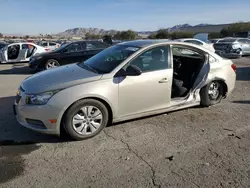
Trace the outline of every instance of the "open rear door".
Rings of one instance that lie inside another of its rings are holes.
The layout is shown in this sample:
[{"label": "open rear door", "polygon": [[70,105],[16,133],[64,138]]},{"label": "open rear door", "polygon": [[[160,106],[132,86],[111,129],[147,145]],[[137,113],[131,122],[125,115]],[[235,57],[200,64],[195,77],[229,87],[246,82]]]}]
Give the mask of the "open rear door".
[{"label": "open rear door", "polygon": [[25,49],[21,49],[19,52],[18,56],[17,61],[18,62],[26,61],[27,51],[29,50]]}]

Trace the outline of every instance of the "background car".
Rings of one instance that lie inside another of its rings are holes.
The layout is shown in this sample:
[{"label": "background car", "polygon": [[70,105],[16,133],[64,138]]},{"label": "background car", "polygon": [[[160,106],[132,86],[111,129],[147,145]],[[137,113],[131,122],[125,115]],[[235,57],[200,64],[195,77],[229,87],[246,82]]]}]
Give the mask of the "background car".
[{"label": "background car", "polygon": [[43,133],[60,135],[60,131],[64,130],[74,139],[78,140],[90,138],[98,134],[108,123],[117,122],[185,108],[198,105],[207,106],[215,105],[230,94],[234,88],[236,77],[236,67],[231,60],[225,59],[206,49],[196,45],[171,41],[167,42],[159,40],[139,40],[137,41],[125,42],[106,49],[86,61],[56,68],[36,74],[26,79],[21,83],[14,107],[14,112],[20,124],[30,129]]},{"label": "background car", "polygon": [[211,39],[206,42],[211,44],[215,45],[214,44],[219,42],[220,41],[224,39],[218,38],[216,39]]},{"label": "background car", "polygon": [[213,52],[215,52],[215,50],[212,44],[207,43],[198,39],[192,38],[185,38],[181,39],[177,39],[177,41],[184,42],[186,42],[198,45],[203,47]]},{"label": "background car", "polygon": [[79,41],[75,42],[67,43],[56,49],[55,50],[48,53],[42,54],[38,54],[38,55],[31,58],[29,63],[29,67],[34,70],[38,71],[41,70],[45,70],[72,63],[84,61],[108,47],[108,45],[102,42],[98,41]]},{"label": "background car", "polygon": [[6,46],[8,44],[4,42],[0,42],[0,50]]},{"label": "background car", "polygon": [[4,63],[21,62],[28,62],[33,55],[34,55],[49,51],[46,48],[39,46],[33,43],[25,42],[26,43],[19,42],[21,43],[12,43],[10,44],[5,46],[0,52],[0,63]]},{"label": "background car", "polygon": [[216,53],[222,55],[220,56],[231,57],[240,57],[243,55],[250,55],[250,40],[246,38],[226,38],[224,39],[219,41],[218,43],[214,44],[214,47],[216,51]]},{"label": "background car", "polygon": [[55,50],[55,49],[60,47],[60,44],[55,42],[49,41],[39,41],[37,44],[45,48],[49,49],[49,51],[51,51]]}]

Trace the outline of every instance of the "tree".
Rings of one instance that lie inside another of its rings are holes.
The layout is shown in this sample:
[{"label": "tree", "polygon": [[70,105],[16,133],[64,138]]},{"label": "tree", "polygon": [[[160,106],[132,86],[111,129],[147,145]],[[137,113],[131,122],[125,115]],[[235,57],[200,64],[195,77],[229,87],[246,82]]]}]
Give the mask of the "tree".
[{"label": "tree", "polygon": [[3,38],[3,34],[1,32],[0,34],[0,38]]},{"label": "tree", "polygon": [[88,32],[88,33],[85,34],[85,39],[99,39],[102,37],[100,35],[96,34],[92,34]]},{"label": "tree", "polygon": [[149,39],[156,39],[156,34],[158,33],[153,33],[149,35],[148,38]]},{"label": "tree", "polygon": [[250,30],[250,22],[244,22],[246,23],[240,22],[236,23],[234,23],[229,26],[226,28],[222,29],[220,33],[222,37],[234,36],[235,35],[238,33],[243,32],[249,32]]},{"label": "tree", "polygon": [[169,33],[167,29],[162,29],[158,30],[156,35],[156,39],[168,39],[169,37]]},{"label": "tree", "polygon": [[126,30],[128,31],[120,31],[116,32],[116,33],[113,38],[115,39],[124,40],[132,40],[136,39],[138,35],[137,34],[136,32],[131,30]]},{"label": "tree", "polygon": [[24,38],[25,39],[29,39],[30,38],[29,35],[25,35]]}]

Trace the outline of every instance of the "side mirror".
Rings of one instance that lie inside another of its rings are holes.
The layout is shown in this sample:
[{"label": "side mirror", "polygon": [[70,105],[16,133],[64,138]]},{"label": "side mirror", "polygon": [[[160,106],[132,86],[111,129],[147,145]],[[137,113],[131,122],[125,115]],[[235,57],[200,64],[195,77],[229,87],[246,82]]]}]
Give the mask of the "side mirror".
[{"label": "side mirror", "polygon": [[125,73],[126,76],[138,76],[142,74],[142,72],[140,68],[134,65],[129,65],[126,70]]}]

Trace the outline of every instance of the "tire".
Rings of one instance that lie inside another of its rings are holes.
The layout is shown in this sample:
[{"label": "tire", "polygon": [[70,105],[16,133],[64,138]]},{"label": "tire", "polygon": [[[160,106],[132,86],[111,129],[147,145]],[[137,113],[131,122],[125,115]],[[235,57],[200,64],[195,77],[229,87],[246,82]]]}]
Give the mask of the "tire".
[{"label": "tire", "polygon": [[48,59],[50,60],[47,60],[44,66],[44,69],[47,70],[53,68],[59,67],[60,65],[60,64],[57,60],[53,59]]},{"label": "tire", "polygon": [[[224,88],[223,84],[219,81],[212,81],[201,89],[200,93],[201,99],[201,106],[207,107],[220,103],[223,97]],[[215,86],[218,86],[217,92],[214,92],[216,91]],[[212,93],[212,90],[213,86],[215,90],[214,89]]]},{"label": "tire", "polygon": [[74,140],[82,140],[94,137],[98,134],[105,128],[108,123],[109,119],[109,115],[108,110],[104,104],[97,100],[91,99],[84,99],[79,101],[72,105],[68,111],[66,113],[63,119],[63,125],[66,133],[68,133],[70,137]]}]

